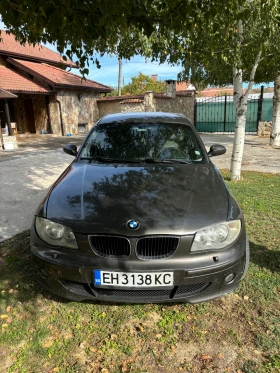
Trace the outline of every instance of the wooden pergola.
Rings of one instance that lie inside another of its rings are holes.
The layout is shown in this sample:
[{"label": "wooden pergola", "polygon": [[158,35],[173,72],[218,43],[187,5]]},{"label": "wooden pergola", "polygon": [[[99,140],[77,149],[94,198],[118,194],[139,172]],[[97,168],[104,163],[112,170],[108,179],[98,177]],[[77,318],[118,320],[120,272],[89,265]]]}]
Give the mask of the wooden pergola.
[{"label": "wooden pergola", "polygon": [[6,117],[8,128],[9,137],[10,136],[12,136],[12,130],[10,116],[9,108],[8,103],[8,99],[14,99],[18,97],[14,94],[8,91],[4,90],[0,88],[0,100],[5,100],[5,105],[4,105]]}]

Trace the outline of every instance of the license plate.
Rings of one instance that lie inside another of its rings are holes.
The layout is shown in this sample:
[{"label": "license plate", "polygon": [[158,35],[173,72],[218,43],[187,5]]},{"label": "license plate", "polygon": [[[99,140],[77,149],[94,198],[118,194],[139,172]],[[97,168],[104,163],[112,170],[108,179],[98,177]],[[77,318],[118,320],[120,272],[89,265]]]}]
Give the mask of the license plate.
[{"label": "license plate", "polygon": [[165,287],[165,288],[174,286],[174,276],[173,272],[143,272],[139,273],[127,272],[117,272],[98,270],[94,270],[94,285],[102,287],[117,287],[138,288]]}]

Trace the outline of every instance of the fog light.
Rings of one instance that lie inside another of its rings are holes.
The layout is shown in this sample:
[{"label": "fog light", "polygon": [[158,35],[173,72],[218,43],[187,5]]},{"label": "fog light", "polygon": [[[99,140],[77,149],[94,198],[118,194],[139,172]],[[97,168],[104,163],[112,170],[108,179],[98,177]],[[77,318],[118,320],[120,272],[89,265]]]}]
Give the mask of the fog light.
[{"label": "fog light", "polygon": [[233,274],[229,274],[225,279],[225,282],[228,283],[232,282],[234,279],[235,278],[235,274],[231,273]]}]

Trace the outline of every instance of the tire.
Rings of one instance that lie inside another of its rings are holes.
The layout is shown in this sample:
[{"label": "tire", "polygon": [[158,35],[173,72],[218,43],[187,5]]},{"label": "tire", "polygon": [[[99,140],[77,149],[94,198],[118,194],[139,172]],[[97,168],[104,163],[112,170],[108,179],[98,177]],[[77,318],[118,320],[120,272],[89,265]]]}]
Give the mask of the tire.
[{"label": "tire", "polygon": [[249,240],[247,236],[246,237],[246,242],[245,259],[244,269],[241,279],[242,281],[245,277],[247,273],[249,267],[250,261],[250,255]]}]

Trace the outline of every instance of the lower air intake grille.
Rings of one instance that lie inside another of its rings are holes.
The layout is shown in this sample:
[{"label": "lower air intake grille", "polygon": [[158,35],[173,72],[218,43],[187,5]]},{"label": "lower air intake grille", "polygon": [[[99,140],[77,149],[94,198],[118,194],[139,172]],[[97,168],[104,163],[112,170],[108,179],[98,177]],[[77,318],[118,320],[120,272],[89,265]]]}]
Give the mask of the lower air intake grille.
[{"label": "lower air intake grille", "polygon": [[74,293],[80,295],[88,297],[94,297],[94,295],[91,290],[89,286],[87,284],[73,281],[65,280],[60,279],[60,281],[65,288]]},{"label": "lower air intake grille", "polygon": [[183,296],[197,293],[207,288],[210,284],[211,283],[198,283],[196,284],[191,284],[178,286],[175,296],[175,298],[179,298]]},{"label": "lower air intake grille", "polygon": [[170,256],[175,252],[177,248],[179,243],[179,237],[161,236],[163,237],[152,237],[140,238],[137,242],[136,250],[137,256],[141,259],[161,259],[166,258]]},{"label": "lower air intake grille", "polygon": [[129,240],[123,237],[107,236],[90,236],[89,238],[90,244],[94,252],[98,255],[102,257],[121,258],[128,258],[130,254],[130,244]]},{"label": "lower air intake grille", "polygon": [[129,299],[130,298],[155,298],[162,297],[169,298],[171,293],[174,289],[162,290],[125,290],[105,289],[93,287],[92,286],[92,290],[97,293],[98,296],[103,296],[125,298]]},{"label": "lower air intake grille", "polygon": [[171,289],[163,290],[148,290],[150,289],[140,290],[137,289],[133,290],[127,290],[105,289],[91,286],[92,291],[98,296],[104,296],[117,298],[118,297],[123,299],[136,298],[163,298],[168,299],[177,298],[181,298],[181,297],[193,295],[203,290],[208,287],[209,283],[199,283],[201,284],[180,285],[182,286],[175,287]]},{"label": "lower air intake grille", "polygon": [[117,301],[123,301],[127,300],[140,299],[153,301],[153,299],[176,299],[183,298],[194,295],[206,289],[212,283],[206,283],[192,284],[177,286],[171,289],[162,290],[152,289],[139,290],[137,289],[133,290],[113,289],[105,289],[96,287],[90,284],[82,283],[73,281],[65,280],[60,279],[60,281],[66,289],[78,295],[84,296],[86,300],[87,299],[98,299],[98,297],[105,297],[112,298]]}]

